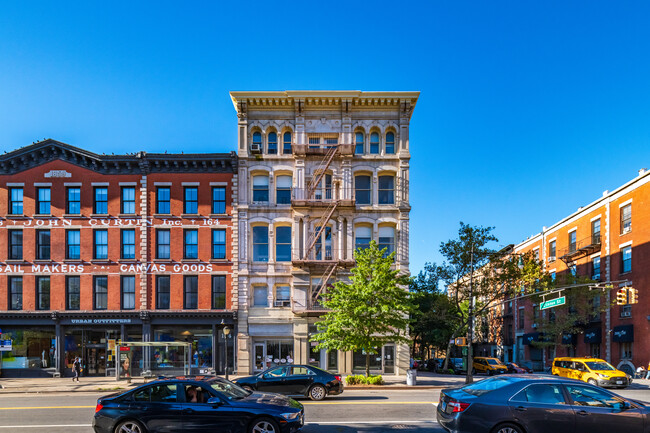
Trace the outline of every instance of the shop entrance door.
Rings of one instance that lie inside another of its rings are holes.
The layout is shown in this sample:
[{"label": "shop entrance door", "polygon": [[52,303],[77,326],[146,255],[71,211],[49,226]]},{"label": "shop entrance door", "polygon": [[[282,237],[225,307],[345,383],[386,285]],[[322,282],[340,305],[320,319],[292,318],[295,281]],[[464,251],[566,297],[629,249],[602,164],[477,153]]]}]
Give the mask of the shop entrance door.
[{"label": "shop entrance door", "polygon": [[265,344],[261,343],[256,343],[254,346],[254,371],[261,371],[265,369],[265,361],[266,357],[265,348]]},{"label": "shop entrance door", "polygon": [[395,346],[391,345],[386,345],[383,349],[383,370],[384,374],[395,374]]},{"label": "shop entrance door", "polygon": [[85,372],[86,376],[106,376],[106,344],[92,344],[85,346],[85,354],[84,358],[86,371]]}]

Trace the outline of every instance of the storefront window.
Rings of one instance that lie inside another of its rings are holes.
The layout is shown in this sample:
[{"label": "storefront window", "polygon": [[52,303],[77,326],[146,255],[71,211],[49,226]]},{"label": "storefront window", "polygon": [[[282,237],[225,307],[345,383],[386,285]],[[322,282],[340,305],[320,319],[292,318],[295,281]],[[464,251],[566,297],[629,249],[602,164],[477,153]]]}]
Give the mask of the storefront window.
[{"label": "storefront window", "polygon": [[[366,366],[366,353],[365,349],[360,351],[354,351],[353,356],[353,370],[365,370]],[[382,361],[381,363],[382,355],[381,348],[375,348],[375,353],[370,355],[370,370],[381,370],[382,366]]]},{"label": "storefront window", "polygon": [[293,340],[262,340],[254,343],[255,351],[255,369],[259,371],[279,365],[291,364],[294,362],[293,355]]},{"label": "storefront window", "polygon": [[53,368],[55,363],[56,342],[54,328],[50,330],[43,328],[41,329],[37,328],[15,329],[3,327],[3,331],[2,338],[12,340],[12,351],[8,352],[0,352],[2,359],[2,369],[30,369]]}]

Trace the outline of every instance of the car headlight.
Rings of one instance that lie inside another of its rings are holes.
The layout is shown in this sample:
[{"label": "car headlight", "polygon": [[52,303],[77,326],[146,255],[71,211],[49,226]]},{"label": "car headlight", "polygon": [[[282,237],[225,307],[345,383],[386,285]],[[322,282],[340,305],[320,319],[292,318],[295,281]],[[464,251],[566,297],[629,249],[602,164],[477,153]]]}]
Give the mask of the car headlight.
[{"label": "car headlight", "polygon": [[597,373],[598,376],[602,378],[608,379],[609,377],[608,375]]},{"label": "car headlight", "polygon": [[285,419],[289,421],[297,419],[300,415],[300,412],[295,412],[291,413],[284,413],[280,415]]}]

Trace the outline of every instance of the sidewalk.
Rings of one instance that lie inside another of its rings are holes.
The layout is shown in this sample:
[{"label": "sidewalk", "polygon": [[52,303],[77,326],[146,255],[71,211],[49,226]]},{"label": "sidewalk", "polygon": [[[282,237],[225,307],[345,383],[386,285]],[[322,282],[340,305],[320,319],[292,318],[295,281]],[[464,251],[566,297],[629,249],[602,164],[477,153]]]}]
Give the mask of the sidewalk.
[{"label": "sidewalk", "polygon": [[[108,393],[124,391],[145,383],[143,378],[135,378],[129,383],[125,380],[117,381],[113,378],[99,377],[82,377],[79,382],[73,382],[71,378],[0,378],[0,394],[19,393],[81,392],[103,392]],[[406,376],[383,376],[386,384],[382,386],[354,385],[344,387],[348,389],[390,389],[394,390],[407,389],[434,389],[460,385],[464,383],[465,377],[457,375],[442,375],[418,371],[417,386],[406,386]],[[231,380],[241,376],[231,376]],[[148,379],[148,383],[154,379]]]}]

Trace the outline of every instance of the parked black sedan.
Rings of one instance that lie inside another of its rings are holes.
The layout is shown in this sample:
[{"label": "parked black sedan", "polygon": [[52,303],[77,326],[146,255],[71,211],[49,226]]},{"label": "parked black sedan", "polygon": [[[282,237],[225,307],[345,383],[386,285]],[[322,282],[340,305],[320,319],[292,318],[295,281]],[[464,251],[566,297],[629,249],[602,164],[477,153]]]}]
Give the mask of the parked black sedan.
[{"label": "parked black sedan", "polygon": [[328,395],[336,395],[342,393],[344,388],[341,376],[330,373],[317,367],[306,365],[285,365],[270,368],[256,375],[237,379],[234,381],[243,388],[255,391],[260,391],[278,393],[295,396],[307,396],[314,400],[322,400]]},{"label": "parked black sedan", "polygon": [[529,374],[533,374],[533,370],[530,368],[523,365],[518,364],[511,362],[505,364],[507,368],[507,373],[512,374],[523,374],[527,373]]},{"label": "parked black sedan", "polygon": [[618,432],[641,433],[650,433],[650,409],[643,403],[627,399],[604,389],[570,379],[537,375],[509,375],[491,378],[458,388],[445,389],[441,392],[437,412],[437,420],[447,431],[455,433],[476,432],[505,433],[571,433],[575,432],[606,433]]},{"label": "parked black sedan", "polygon": [[247,391],[227,380],[216,377],[177,378],[158,380],[125,392],[109,395],[98,399],[92,427],[96,433],[175,433],[179,432],[196,433],[292,433],[301,429],[304,423],[304,412],[302,404],[285,396]]}]

